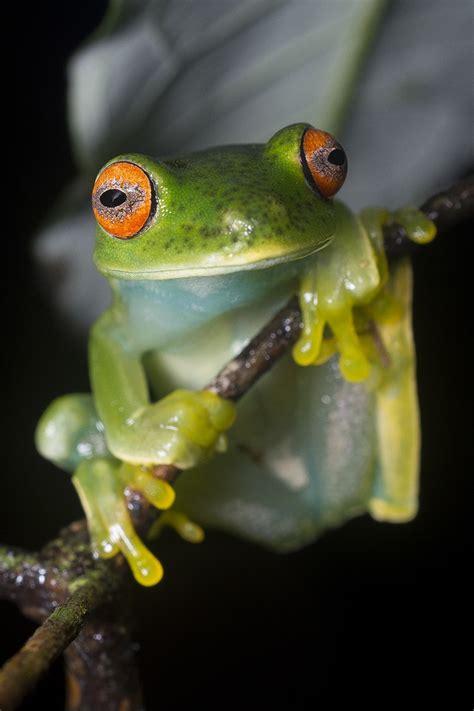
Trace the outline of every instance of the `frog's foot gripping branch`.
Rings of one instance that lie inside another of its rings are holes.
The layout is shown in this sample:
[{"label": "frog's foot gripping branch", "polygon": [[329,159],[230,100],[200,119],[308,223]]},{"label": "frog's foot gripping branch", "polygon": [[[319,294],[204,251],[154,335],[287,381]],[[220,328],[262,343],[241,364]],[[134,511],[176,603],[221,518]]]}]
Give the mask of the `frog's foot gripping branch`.
[{"label": "frog's foot gripping branch", "polygon": [[136,579],[141,585],[150,586],[157,584],[163,576],[163,569],[161,564],[142,542],[135,530],[125,503],[124,490],[128,486],[141,493],[155,508],[166,510],[173,504],[175,497],[173,488],[167,483],[155,478],[142,467],[129,465],[110,458],[95,458],[82,461],[73,477],[73,483],[78,493],[87,518],[92,547],[95,553],[104,558],[114,557],[119,551],[125,556]]},{"label": "frog's foot gripping branch", "polygon": [[412,287],[411,267],[408,260],[401,261],[389,272],[383,245],[383,226],[393,222],[401,224],[412,241],[422,244],[432,241],[437,231],[434,223],[418,210],[409,207],[392,214],[375,208],[363,211],[359,219],[359,230],[341,230],[342,239],[323,252],[312,270],[304,276],[300,293],[300,301],[303,318],[303,332],[293,349],[294,360],[301,365],[317,365],[324,362],[336,352],[340,353],[340,372],[349,382],[365,381],[374,394],[375,401],[378,454],[373,492],[368,504],[369,512],[378,520],[397,522],[410,520],[416,514],[417,502],[420,439],[415,366],[415,351],[411,323]]},{"label": "frog's foot gripping branch", "polygon": [[73,477],[73,483],[78,493],[87,518],[93,551],[102,558],[110,558],[121,552],[126,559],[137,582],[145,586],[152,586],[160,582],[163,575],[163,569],[160,562],[143,543],[135,530],[125,503],[124,491],[129,488],[141,493],[154,507],[164,512],[156,521],[147,536],[150,540],[158,537],[165,526],[171,527],[185,540],[191,543],[200,543],[204,538],[203,530],[182,513],[170,509],[175,499],[175,493],[170,484],[153,476],[145,467],[131,465],[109,457],[84,460],[77,469]]},{"label": "frog's foot gripping branch", "polygon": [[395,298],[390,295],[388,267],[383,245],[383,228],[393,223],[401,224],[411,240],[419,244],[430,242],[436,234],[436,226],[423,213],[415,208],[406,208],[390,213],[382,208],[367,208],[356,219],[347,211],[341,210],[341,219],[336,238],[329,247],[319,253],[317,260],[304,276],[300,289],[300,303],[303,319],[303,332],[293,348],[293,357],[298,364],[304,366],[321,364],[338,351],[340,355],[339,365],[342,375],[350,382],[366,381],[371,371],[370,358],[373,349],[369,340],[359,335],[366,333],[372,321],[383,322],[395,320],[403,315]]},{"label": "frog's foot gripping branch", "polygon": [[[157,584],[163,576],[163,569],[160,562],[143,543],[135,530],[126,503],[125,493],[127,489],[138,492],[157,509],[166,510],[173,505],[175,497],[174,489],[165,481],[152,475],[150,465],[131,464],[114,457],[109,451],[105,437],[105,429],[96,411],[92,396],[87,394],[76,394],[58,398],[47,408],[37,427],[36,442],[39,452],[62,468],[74,473],[72,480],[78,493],[87,518],[93,552],[103,558],[110,558],[120,552],[125,556],[136,579],[141,585],[150,586]],[[223,449],[225,437],[223,431],[231,425],[235,416],[234,405],[211,392],[193,393],[181,390],[172,393],[161,401],[162,424],[172,416],[174,441],[182,461],[192,466],[191,453],[197,453],[200,458],[210,456],[211,451]],[[203,530],[177,511],[168,511],[159,520],[159,524],[152,529],[150,537],[155,538],[165,525],[172,526],[185,540],[195,543],[203,540]],[[154,426],[158,428],[155,417]]]},{"label": "frog's foot gripping branch", "polygon": [[177,389],[156,402],[146,405],[128,418],[124,427],[110,428],[107,439],[114,456],[121,460],[150,466],[172,463],[184,470],[195,466],[205,461],[217,451],[225,451],[227,444],[225,432],[235,421],[235,406],[212,392]]}]

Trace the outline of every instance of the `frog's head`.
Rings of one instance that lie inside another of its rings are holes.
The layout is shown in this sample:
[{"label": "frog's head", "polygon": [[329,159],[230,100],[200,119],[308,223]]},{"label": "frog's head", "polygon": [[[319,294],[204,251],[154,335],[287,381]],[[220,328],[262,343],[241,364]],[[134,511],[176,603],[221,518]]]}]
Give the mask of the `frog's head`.
[{"label": "frog's head", "polygon": [[100,171],[93,188],[93,208],[98,224],[95,260],[100,271],[107,275],[127,279],[157,279],[227,273],[244,269],[261,268],[304,257],[324,247],[333,237],[335,230],[335,209],[331,198],[344,183],[347,167],[344,151],[331,135],[305,124],[294,124],[276,133],[266,144],[219,147],[175,159],[158,161],[142,155],[128,154],[113,159]]}]

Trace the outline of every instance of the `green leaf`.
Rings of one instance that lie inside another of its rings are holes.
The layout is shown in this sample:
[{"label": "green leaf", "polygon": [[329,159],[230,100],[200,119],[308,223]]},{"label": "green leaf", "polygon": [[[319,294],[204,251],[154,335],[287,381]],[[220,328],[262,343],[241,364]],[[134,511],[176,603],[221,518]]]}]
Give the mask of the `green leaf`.
[{"label": "green leaf", "polygon": [[95,170],[116,153],[135,151],[158,155],[187,151],[225,142],[262,142],[284,125],[304,120],[333,130],[349,88],[348,81],[356,71],[382,4],[380,0],[338,0],[287,2],[283,0],[207,0],[203,2],[157,2],[123,3],[113,29],[77,54],[70,65],[70,122],[78,158],[85,169]]}]

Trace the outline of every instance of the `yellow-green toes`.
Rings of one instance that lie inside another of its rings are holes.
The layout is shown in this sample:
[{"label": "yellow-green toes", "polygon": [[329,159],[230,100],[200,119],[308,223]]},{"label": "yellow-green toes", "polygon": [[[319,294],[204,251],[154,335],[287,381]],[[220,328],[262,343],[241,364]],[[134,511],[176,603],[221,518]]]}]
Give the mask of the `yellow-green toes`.
[{"label": "yellow-green toes", "polygon": [[174,492],[168,483],[153,478],[151,474],[140,468],[122,464],[111,458],[96,458],[82,461],[74,474],[73,483],[78,493],[87,518],[93,551],[102,558],[111,558],[120,551],[125,557],[137,582],[145,586],[152,586],[160,582],[163,575],[163,568],[159,561],[143,543],[135,530],[125,503],[124,492],[125,484],[140,491],[152,504],[163,509],[170,507],[174,500]]},{"label": "yellow-green toes", "polygon": [[204,539],[205,535],[202,528],[183,513],[171,510],[162,514],[154,523],[148,534],[148,539],[156,539],[160,534],[165,526],[171,527],[186,541],[192,543],[201,543]]}]

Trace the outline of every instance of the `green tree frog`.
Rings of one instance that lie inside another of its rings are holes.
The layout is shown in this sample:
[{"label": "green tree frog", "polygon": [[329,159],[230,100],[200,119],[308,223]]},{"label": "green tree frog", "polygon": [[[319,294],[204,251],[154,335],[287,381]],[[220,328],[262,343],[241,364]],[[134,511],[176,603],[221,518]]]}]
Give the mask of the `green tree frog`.
[{"label": "green tree frog", "polygon": [[[90,373],[93,393],[64,396],[52,403],[39,421],[35,440],[42,455],[74,474],[72,478],[86,513],[94,552],[106,558],[122,551],[139,583],[152,586],[162,578],[162,566],[135,533],[125,501],[125,487],[137,489],[157,508],[176,510],[172,523],[200,538],[186,516],[206,525],[221,527],[278,550],[292,550],[310,542],[323,530],[365,510],[381,521],[407,521],[416,513],[419,436],[413,340],[411,330],[411,274],[408,262],[400,263],[389,273],[383,249],[382,225],[392,219],[403,223],[412,239],[425,243],[434,236],[434,225],[413,208],[392,215],[381,209],[367,209],[357,216],[333,198],[344,182],[348,165],[343,148],[330,134],[306,124],[295,124],[278,131],[266,144],[217,147],[175,159],[157,160],[135,153],[115,157],[100,171],[93,188],[92,207],[98,224],[94,262],[113,288],[113,303],[92,328],[90,338]],[[291,357],[281,360],[237,406],[202,387],[298,291],[305,325]],[[175,489],[151,475],[150,466],[167,462],[192,471],[182,474]]]}]

